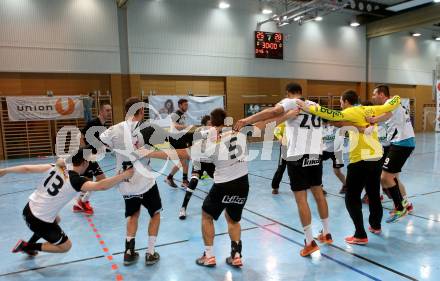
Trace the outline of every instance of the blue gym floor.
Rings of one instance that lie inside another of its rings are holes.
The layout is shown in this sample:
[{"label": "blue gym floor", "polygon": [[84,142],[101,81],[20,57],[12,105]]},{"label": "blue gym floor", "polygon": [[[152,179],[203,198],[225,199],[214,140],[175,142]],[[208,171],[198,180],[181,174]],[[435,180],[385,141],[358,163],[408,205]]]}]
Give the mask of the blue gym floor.
[{"label": "blue gym floor", "polygon": [[[84,215],[72,213],[70,205],[61,212],[61,226],[74,243],[71,251],[65,254],[51,254],[41,253],[35,258],[29,258],[22,254],[12,254],[10,250],[19,238],[28,239],[31,234],[21,217],[22,210],[40,177],[39,175],[8,175],[0,179],[0,261],[0,280],[119,280],[156,280],[160,281],[195,280],[247,280],[251,281],[282,280],[440,280],[440,156],[440,134],[417,134],[417,148],[405,166],[401,178],[405,184],[415,208],[413,213],[397,224],[387,224],[383,221],[381,236],[369,235],[370,243],[366,246],[350,246],[344,243],[344,237],[353,233],[353,226],[346,210],[343,197],[338,194],[341,185],[332,173],[330,161],[324,164],[324,183],[330,210],[330,226],[334,241],[333,245],[321,247],[320,254],[307,258],[300,257],[299,252],[303,244],[302,229],[286,172],[279,195],[271,195],[271,179],[277,163],[278,147],[273,148],[274,161],[254,161],[250,162],[250,196],[243,214],[242,229],[244,264],[243,269],[232,269],[224,263],[230,249],[227,227],[223,217],[216,223],[215,251],[218,264],[216,268],[201,268],[193,261],[204,251],[200,228],[202,200],[211,185],[211,180],[201,181],[189,205],[187,219],[183,221],[178,220],[178,213],[184,194],[183,188],[173,189],[164,183],[162,177],[157,179],[164,208],[156,249],[161,255],[160,263],[147,268],[143,261],[147,240],[146,230],[148,214],[143,209],[136,241],[142,259],[135,265],[126,268],[122,264],[125,234],[124,206],[122,198],[116,189],[93,194],[91,200],[96,214],[88,221]],[[50,159],[23,159],[0,162],[0,167],[29,163],[44,163],[54,161]],[[114,174],[114,158],[109,156],[99,163],[108,176]],[[309,197],[313,214],[313,229],[316,236],[321,227],[313,199]],[[387,199],[384,203],[384,219],[392,205]],[[153,160],[153,167],[159,167],[161,160]],[[368,207],[364,205],[364,218],[368,216]]]}]

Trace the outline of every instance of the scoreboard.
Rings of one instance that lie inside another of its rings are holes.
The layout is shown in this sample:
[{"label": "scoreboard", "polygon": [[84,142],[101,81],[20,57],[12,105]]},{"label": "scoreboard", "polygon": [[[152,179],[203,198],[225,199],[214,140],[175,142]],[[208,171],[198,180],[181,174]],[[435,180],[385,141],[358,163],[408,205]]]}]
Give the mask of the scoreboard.
[{"label": "scoreboard", "polygon": [[264,32],[260,31],[255,31],[255,57],[258,58],[281,59],[283,59],[283,34],[281,33]]}]

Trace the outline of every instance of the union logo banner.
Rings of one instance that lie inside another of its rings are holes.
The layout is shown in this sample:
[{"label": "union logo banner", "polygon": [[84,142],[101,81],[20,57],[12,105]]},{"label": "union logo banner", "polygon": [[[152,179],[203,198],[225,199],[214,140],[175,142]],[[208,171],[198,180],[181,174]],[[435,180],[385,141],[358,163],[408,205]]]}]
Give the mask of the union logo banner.
[{"label": "union logo banner", "polygon": [[52,97],[40,96],[13,96],[9,97],[6,97],[9,121],[49,120],[74,119],[83,118],[83,103],[80,96],[56,96]]}]

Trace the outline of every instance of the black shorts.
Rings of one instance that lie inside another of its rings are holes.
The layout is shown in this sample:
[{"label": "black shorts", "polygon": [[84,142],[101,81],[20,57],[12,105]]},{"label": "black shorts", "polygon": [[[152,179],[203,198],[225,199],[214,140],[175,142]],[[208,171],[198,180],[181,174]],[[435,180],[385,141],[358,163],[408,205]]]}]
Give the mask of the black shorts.
[{"label": "black shorts", "polygon": [[169,138],[169,142],[171,146],[175,149],[182,149],[190,147],[192,145],[193,133],[189,133],[189,132],[183,135],[175,134],[176,138],[176,139],[171,136]]},{"label": "black shorts", "polygon": [[34,216],[31,211],[30,207],[28,203],[23,210],[23,217],[27,225],[31,231],[40,237],[52,244],[56,245],[60,245],[67,241],[68,237],[63,231],[56,221],[49,223],[41,220]]},{"label": "black shorts", "polygon": [[287,167],[288,173],[290,180],[291,190],[295,192],[309,189],[313,186],[318,186],[322,185],[322,179],[323,169],[322,162],[321,158],[317,156],[313,157],[305,155],[300,159],[295,161],[287,160]]},{"label": "black shorts", "polygon": [[331,159],[333,163],[333,168],[337,169],[340,168],[344,167],[343,156],[343,152],[341,149],[340,151],[334,152],[323,151],[322,157],[322,161],[327,161],[325,160]]},{"label": "black shorts", "polygon": [[90,161],[88,167],[84,173],[83,176],[89,179],[93,179],[93,177],[96,177],[100,175],[104,174],[98,163],[99,162],[92,161]]},{"label": "black shorts", "polygon": [[402,168],[414,149],[414,147],[407,147],[401,146],[391,145],[385,159],[383,163],[382,170],[391,173],[400,173]]},{"label": "black shorts", "polygon": [[215,183],[212,187],[205,199],[202,206],[202,210],[217,220],[225,208],[229,216],[233,221],[238,222],[241,220],[242,212],[248,197],[249,187],[248,175],[244,176],[229,182],[221,183]]},{"label": "black shorts", "polygon": [[209,163],[194,161],[193,164],[192,175],[197,174],[199,179],[203,174],[205,172],[210,176],[208,177],[214,178],[215,165],[213,163]]},{"label": "black shorts", "polygon": [[125,207],[125,216],[126,218],[131,216],[140,210],[141,205],[145,207],[148,211],[150,217],[153,217],[156,213],[161,211],[162,209],[161,199],[157,185],[156,183],[152,188],[143,194],[137,195],[124,195]]},{"label": "black shorts", "polygon": [[379,162],[380,162],[380,164],[382,167],[384,163],[386,158],[389,151],[390,146],[383,146],[383,155]]}]

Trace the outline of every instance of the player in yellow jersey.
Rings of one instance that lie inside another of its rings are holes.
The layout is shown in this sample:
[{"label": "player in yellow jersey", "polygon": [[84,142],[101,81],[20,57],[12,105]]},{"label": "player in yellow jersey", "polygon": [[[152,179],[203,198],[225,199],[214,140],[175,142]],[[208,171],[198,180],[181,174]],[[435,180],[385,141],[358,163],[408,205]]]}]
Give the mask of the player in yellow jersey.
[{"label": "player in yellow jersey", "polygon": [[365,134],[356,129],[356,127],[367,127],[371,125],[366,121],[366,117],[377,116],[392,111],[400,105],[400,96],[395,96],[384,104],[379,106],[365,106],[359,105],[359,98],[355,91],[349,90],[343,93],[340,100],[342,111],[333,110],[317,105],[307,105],[305,102],[300,104],[302,109],[320,117],[332,121],[347,121],[352,122],[354,126],[349,132],[350,148],[346,182],[347,186],[347,192],[345,198],[346,207],[353,221],[356,230],[353,236],[346,237],[345,242],[352,244],[359,244],[364,245],[368,243],[368,239],[367,234],[364,228],[362,212],[361,195],[364,185],[369,199],[369,207],[370,211],[369,222],[370,224],[369,231],[376,234],[381,233],[381,223],[383,211],[380,199],[380,184],[382,148],[377,135],[377,128],[375,128],[371,134]]},{"label": "player in yellow jersey", "polygon": [[280,152],[277,170],[276,171],[273,177],[272,182],[272,194],[274,194],[275,195],[279,193],[279,186],[281,182],[287,165],[286,159],[286,144],[287,140],[285,134],[285,123],[282,123],[276,127],[274,131],[274,135],[276,139],[280,142]]}]

